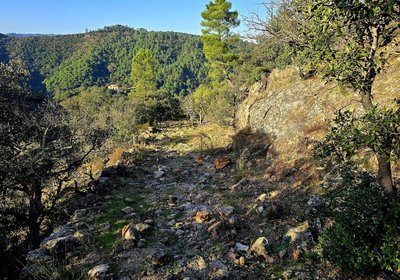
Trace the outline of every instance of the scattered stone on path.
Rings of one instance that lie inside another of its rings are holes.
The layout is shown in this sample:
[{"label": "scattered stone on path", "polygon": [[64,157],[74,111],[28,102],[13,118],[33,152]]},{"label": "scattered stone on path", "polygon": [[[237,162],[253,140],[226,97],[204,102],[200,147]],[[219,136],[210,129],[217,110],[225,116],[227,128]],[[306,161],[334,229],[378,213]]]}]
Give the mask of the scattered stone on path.
[{"label": "scattered stone on path", "polygon": [[204,159],[202,155],[199,155],[195,157],[195,162],[198,164],[204,164]]},{"label": "scattered stone on path", "polygon": [[127,224],[129,225],[124,226],[121,232],[122,238],[125,240],[136,240],[137,238],[136,230],[133,224]]},{"label": "scattered stone on path", "polygon": [[131,207],[128,206],[126,207],[122,209],[121,208],[121,212],[122,212],[127,215],[132,214],[134,211],[135,210]]},{"label": "scattered stone on path", "polygon": [[239,242],[238,241],[235,245],[235,250],[242,253],[247,253],[248,249],[249,251],[249,246],[247,245],[245,245]]},{"label": "scattered stone on path", "polygon": [[262,203],[266,201],[268,196],[266,196],[268,195],[264,193],[260,195],[256,198],[256,201],[262,202]]},{"label": "scattered stone on path", "polygon": [[209,173],[204,173],[203,176],[200,177],[199,182],[200,184],[204,184],[208,182],[211,178],[211,174]]},{"label": "scattered stone on path", "polygon": [[88,211],[86,210],[88,209],[80,209],[75,211],[71,220],[72,222],[76,222],[82,220],[84,218]]},{"label": "scattered stone on path", "polygon": [[41,248],[43,248],[49,251],[52,256],[59,257],[64,257],[66,253],[73,251],[73,250],[81,244],[79,240],[71,235],[67,235],[67,236],[60,237],[52,239],[41,244]]},{"label": "scattered stone on path", "polygon": [[49,253],[46,249],[42,248],[40,248],[35,250],[29,251],[26,257],[26,260],[31,264],[36,263],[40,263],[50,261],[53,259],[49,254]]},{"label": "scattered stone on path", "polygon": [[88,278],[91,280],[111,280],[113,277],[113,275],[109,264],[102,264],[92,268],[88,273]]},{"label": "scattered stone on path", "polygon": [[169,195],[168,198],[168,206],[172,207],[175,206],[176,206],[178,199],[178,197],[171,195]]},{"label": "scattered stone on path", "polygon": [[210,279],[213,280],[220,280],[229,279],[229,274],[228,267],[220,261],[218,260],[214,262],[213,262],[211,266],[212,267],[212,271],[210,275]]},{"label": "scattered stone on path", "polygon": [[218,158],[214,161],[214,166],[216,170],[220,170],[224,168],[230,164],[231,162],[230,158],[227,156],[222,156]]},{"label": "scattered stone on path", "polygon": [[193,270],[196,271],[203,270],[207,268],[207,264],[203,257],[199,256],[195,256],[190,262],[189,261],[188,268]]},{"label": "scattered stone on path", "polygon": [[202,223],[203,223],[209,219],[209,214],[208,210],[204,209],[201,210],[196,213],[195,220],[196,222],[201,224]]},{"label": "scattered stone on path", "polygon": [[233,252],[228,252],[228,259],[229,259],[236,265],[240,266],[244,266],[245,264],[245,258],[244,256],[240,256],[237,254]]},{"label": "scattered stone on path", "polygon": [[135,225],[135,229],[140,233],[148,232],[151,228],[152,227],[148,224],[144,223],[140,223]]},{"label": "scattered stone on path", "polygon": [[234,211],[234,207],[230,206],[223,206],[225,207],[221,207],[218,209],[219,215],[220,213],[221,218],[228,218],[232,215]]},{"label": "scattered stone on path", "polygon": [[159,171],[154,172],[154,177],[155,179],[159,179],[163,177],[166,173],[166,172],[162,170],[157,170]]},{"label": "scattered stone on path", "polygon": [[99,224],[98,227],[100,231],[106,231],[110,230],[111,226],[110,223],[101,223],[103,224]]},{"label": "scattered stone on path", "polygon": [[270,257],[271,251],[271,249],[268,240],[264,237],[259,237],[252,245],[250,249],[250,251],[254,253],[258,256],[264,257],[266,261],[270,261],[271,259],[271,255]]},{"label": "scattered stone on path", "polygon": [[269,219],[278,219],[282,217],[284,213],[284,209],[283,208],[278,202],[274,201],[273,201],[269,203],[268,202],[265,216]]},{"label": "scattered stone on path", "polygon": [[231,191],[235,191],[241,187],[247,184],[248,183],[248,179],[246,178],[242,178],[239,182],[231,186],[230,189]]},{"label": "scattered stone on path", "polygon": [[148,257],[153,265],[156,265],[161,266],[166,264],[170,261],[170,257],[164,250],[160,249],[155,249],[157,250],[148,256]]}]

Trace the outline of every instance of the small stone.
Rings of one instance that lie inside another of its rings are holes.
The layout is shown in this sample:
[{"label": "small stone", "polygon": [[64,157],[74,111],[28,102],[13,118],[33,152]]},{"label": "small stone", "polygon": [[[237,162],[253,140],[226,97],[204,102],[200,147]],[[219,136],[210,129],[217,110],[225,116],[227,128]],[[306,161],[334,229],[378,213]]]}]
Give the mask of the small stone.
[{"label": "small stone", "polygon": [[217,232],[220,227],[222,227],[223,224],[222,221],[219,221],[214,223],[208,228],[208,232],[210,233],[215,232]]},{"label": "small stone", "polygon": [[309,205],[307,206],[316,207],[321,205],[321,200],[318,196],[314,195],[311,195],[307,203]]},{"label": "small stone", "polygon": [[230,158],[227,156],[222,156],[218,158],[217,158],[214,163],[214,166],[216,170],[220,170],[224,168],[230,164],[231,162]]},{"label": "small stone", "polygon": [[242,178],[239,182],[232,186],[230,188],[231,191],[234,191],[238,189],[248,183],[248,179],[246,178]]},{"label": "small stone", "polygon": [[125,240],[136,240],[136,230],[133,224],[129,224],[125,226],[124,226],[121,232],[122,238]]},{"label": "small stone", "polygon": [[101,225],[100,223],[98,227],[100,231],[106,231],[110,230],[111,226],[109,223],[102,223]]},{"label": "small stone", "polygon": [[133,213],[134,211],[135,210],[131,207],[128,206],[120,210],[125,214],[128,215]]},{"label": "small stone", "polygon": [[111,280],[113,277],[109,264],[102,264],[92,268],[88,273],[88,278],[91,280]]},{"label": "small stone", "polygon": [[150,225],[154,225],[154,220],[150,219],[148,219],[144,221],[144,223]]},{"label": "small stone", "polygon": [[73,215],[72,220],[74,222],[76,222],[82,220],[87,213],[88,212],[87,209],[78,209],[80,210],[76,210]]},{"label": "small stone", "polygon": [[41,248],[31,251],[29,251],[26,257],[27,261],[32,264],[35,263],[39,263],[48,261],[52,260],[52,257],[48,255],[50,253],[46,250],[47,249]]},{"label": "small stone", "polygon": [[234,211],[234,207],[230,206],[224,206],[226,207],[222,207],[218,209],[219,215],[220,213],[221,218],[228,218],[232,215]]},{"label": "small stone", "polygon": [[184,224],[182,222],[178,222],[176,223],[175,224],[175,228],[180,229],[184,227]]},{"label": "small stone", "polygon": [[163,250],[161,249],[157,249],[155,252],[148,256],[152,264],[155,265],[159,265],[159,266],[167,264],[170,260],[170,256]]},{"label": "small stone", "polygon": [[263,202],[265,202],[267,198],[267,194],[264,193],[260,195],[256,198],[256,201]]},{"label": "small stone", "polygon": [[235,250],[239,252],[245,252],[245,253],[249,250],[249,246],[245,245],[241,243],[237,242],[235,245]]},{"label": "small stone", "polygon": [[256,210],[259,215],[261,215],[264,211],[265,210],[264,205],[260,205],[256,207]]},{"label": "small stone", "polygon": [[207,264],[203,257],[199,256],[197,256],[193,258],[188,265],[189,268],[196,271],[201,270],[203,270],[207,268]]},{"label": "small stone", "polygon": [[206,209],[202,209],[204,210],[201,210],[196,213],[195,220],[198,223],[203,223],[207,220],[209,219],[209,213]]},{"label": "small stone", "polygon": [[220,280],[229,279],[229,274],[227,266],[222,263],[222,262],[217,260],[217,261],[214,262],[212,266],[213,268],[212,273],[211,271],[210,279],[215,280]]},{"label": "small stone", "polygon": [[199,182],[200,184],[204,184],[208,182],[210,180],[211,176],[212,175],[208,173],[204,173],[204,174],[201,178],[200,176]]},{"label": "small stone", "polygon": [[264,237],[259,237],[252,245],[250,249],[250,251],[254,253],[258,256],[264,257],[268,262],[271,258],[270,256],[271,252],[271,249],[268,240]]},{"label": "small stone", "polygon": [[136,224],[135,227],[135,228],[138,232],[143,233],[148,231],[152,228],[151,227],[149,224],[143,223],[138,223],[140,224]]},{"label": "small stone", "polygon": [[287,255],[287,251],[288,250],[284,249],[280,251],[279,250],[279,255],[280,259],[282,259]]},{"label": "small stone", "polygon": [[242,255],[239,259],[239,266],[244,266],[245,264],[245,257],[243,256]]},{"label": "small stone", "polygon": [[49,251],[52,256],[61,257],[62,257],[67,253],[72,251],[78,246],[81,244],[79,240],[71,235],[67,235],[69,236],[60,237],[52,239],[41,244],[41,248],[43,248]]},{"label": "small stone", "polygon": [[160,170],[155,172],[154,173],[154,177],[155,179],[159,179],[163,177],[166,173],[164,171]]},{"label": "small stone", "polygon": [[137,247],[140,248],[144,248],[146,244],[146,240],[144,239],[140,239],[138,242]]},{"label": "small stone", "polygon": [[132,203],[134,200],[132,198],[128,197],[127,196],[124,200],[126,201],[124,202]]}]

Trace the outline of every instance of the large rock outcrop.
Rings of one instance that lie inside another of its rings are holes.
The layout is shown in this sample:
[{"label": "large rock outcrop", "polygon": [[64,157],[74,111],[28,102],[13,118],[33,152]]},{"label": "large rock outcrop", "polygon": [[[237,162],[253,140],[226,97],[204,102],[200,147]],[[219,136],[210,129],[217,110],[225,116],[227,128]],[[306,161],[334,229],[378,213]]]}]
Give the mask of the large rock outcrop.
[{"label": "large rock outcrop", "polygon": [[[326,82],[317,77],[302,80],[297,73],[296,69],[290,67],[284,70],[274,70],[269,77],[267,85],[264,90],[261,84],[256,84],[251,88],[248,96],[239,108],[237,125],[238,129],[249,128],[254,132],[262,132],[270,136],[273,141],[272,150],[275,151],[276,159],[279,159],[289,165],[299,158],[310,152],[310,140],[322,139],[327,125],[337,111],[343,109],[361,110],[361,105],[355,92],[340,93],[339,87],[333,82]],[[374,101],[378,104],[389,104],[396,98],[400,98],[400,92],[398,88],[400,80],[400,57],[395,57],[390,62],[386,70],[378,77],[373,89]]]}]

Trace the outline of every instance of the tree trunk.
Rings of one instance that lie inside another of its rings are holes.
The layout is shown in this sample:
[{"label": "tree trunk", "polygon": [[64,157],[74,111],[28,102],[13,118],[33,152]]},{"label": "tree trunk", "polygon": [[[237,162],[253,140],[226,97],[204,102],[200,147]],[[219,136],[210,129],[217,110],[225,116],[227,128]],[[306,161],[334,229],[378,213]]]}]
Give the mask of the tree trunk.
[{"label": "tree trunk", "polygon": [[32,187],[34,192],[30,198],[29,213],[28,221],[29,233],[28,237],[29,245],[35,248],[39,246],[40,242],[40,224],[39,219],[43,213],[42,195],[42,191],[40,183],[36,182],[35,186]]},{"label": "tree trunk", "polygon": [[[386,195],[391,199],[396,199],[397,193],[393,183],[392,177],[390,157],[387,155],[391,153],[376,153],[378,164],[378,181],[380,185],[383,189]],[[372,100],[371,90],[360,91],[361,102],[366,113],[374,107]]]},{"label": "tree trunk", "polygon": [[378,166],[378,181],[380,185],[383,189],[385,193],[390,199],[394,199],[397,197],[397,193],[393,183],[392,176],[391,168],[391,164],[389,156],[385,154],[377,154]]}]

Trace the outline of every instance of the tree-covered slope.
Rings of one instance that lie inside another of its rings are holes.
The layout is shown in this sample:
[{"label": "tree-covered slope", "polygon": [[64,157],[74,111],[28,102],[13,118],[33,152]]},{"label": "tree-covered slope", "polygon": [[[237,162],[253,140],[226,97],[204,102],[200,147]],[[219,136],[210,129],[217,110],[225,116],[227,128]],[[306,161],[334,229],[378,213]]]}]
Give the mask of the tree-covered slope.
[{"label": "tree-covered slope", "polygon": [[206,77],[201,40],[198,36],[173,32],[155,32],[142,29],[134,29],[123,26],[113,26],[82,34],[42,37],[14,38],[0,39],[4,43],[5,49],[0,56],[0,60],[19,58],[23,60],[32,73],[32,85],[35,90],[52,93],[59,98],[63,98],[77,92],[79,87],[102,86],[113,84],[126,89],[130,88],[132,84],[130,78],[132,59],[139,49],[150,49],[156,57],[157,69],[157,86],[178,94],[185,94],[196,88]]}]

